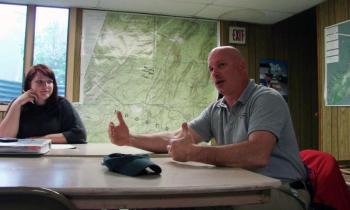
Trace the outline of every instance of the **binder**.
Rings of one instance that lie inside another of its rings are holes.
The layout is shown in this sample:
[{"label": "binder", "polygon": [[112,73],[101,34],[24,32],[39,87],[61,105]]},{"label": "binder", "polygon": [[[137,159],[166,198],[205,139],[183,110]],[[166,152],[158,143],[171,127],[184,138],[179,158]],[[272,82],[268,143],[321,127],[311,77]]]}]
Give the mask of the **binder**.
[{"label": "binder", "polygon": [[49,139],[24,139],[4,138],[0,138],[0,154],[5,155],[3,154],[9,155],[13,154],[17,155],[21,154],[28,155],[32,154],[37,155],[45,154],[46,153],[50,150],[51,146],[51,140]]}]

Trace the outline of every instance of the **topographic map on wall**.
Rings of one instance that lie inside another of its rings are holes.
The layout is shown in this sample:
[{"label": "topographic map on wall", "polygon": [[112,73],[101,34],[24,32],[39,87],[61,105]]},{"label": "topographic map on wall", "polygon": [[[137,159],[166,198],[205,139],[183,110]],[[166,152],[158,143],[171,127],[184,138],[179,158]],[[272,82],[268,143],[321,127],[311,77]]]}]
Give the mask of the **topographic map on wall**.
[{"label": "topographic map on wall", "polygon": [[346,22],[339,23],[325,28],[325,69],[326,67],[325,76],[325,100],[327,106],[350,106],[350,21],[344,21]]},{"label": "topographic map on wall", "polygon": [[82,34],[80,103],[76,107],[88,131],[88,142],[109,142],[107,130],[110,121],[116,122],[115,109],[122,112],[131,132],[136,133],[143,133],[173,130],[179,128],[182,122],[189,121],[203,110],[207,106],[217,98],[217,93],[210,80],[207,68],[207,56],[209,51],[217,45],[217,22],[214,21],[158,16],[131,14],[112,12],[84,10],[83,15],[83,30]]}]

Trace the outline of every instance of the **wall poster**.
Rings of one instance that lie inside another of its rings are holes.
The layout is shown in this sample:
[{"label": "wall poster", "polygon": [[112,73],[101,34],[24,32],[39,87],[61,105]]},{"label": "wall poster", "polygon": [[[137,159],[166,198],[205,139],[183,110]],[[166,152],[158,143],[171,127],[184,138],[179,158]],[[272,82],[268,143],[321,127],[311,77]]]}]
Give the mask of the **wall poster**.
[{"label": "wall poster", "polygon": [[269,59],[262,59],[259,64],[260,80],[260,84],[264,85],[265,86],[273,88],[279,92],[284,98],[287,102],[288,100],[288,79],[287,62],[279,60]]}]

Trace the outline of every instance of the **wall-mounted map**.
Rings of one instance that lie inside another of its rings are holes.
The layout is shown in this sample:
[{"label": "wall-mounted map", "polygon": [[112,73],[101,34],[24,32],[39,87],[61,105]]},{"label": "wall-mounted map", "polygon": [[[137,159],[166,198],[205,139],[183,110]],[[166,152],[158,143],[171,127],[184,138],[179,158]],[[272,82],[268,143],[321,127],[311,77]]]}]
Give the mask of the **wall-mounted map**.
[{"label": "wall-mounted map", "polygon": [[138,133],[172,130],[179,128],[182,122],[189,121],[198,114],[217,97],[217,93],[210,80],[207,68],[207,56],[211,49],[217,45],[217,22],[214,21],[158,16],[131,14],[112,12],[84,10],[83,15],[83,24],[81,58],[81,90],[80,95],[81,103],[76,106],[88,131],[88,142],[109,142],[107,134],[108,123],[112,120],[117,123],[114,111],[118,110],[122,112],[131,132]]},{"label": "wall-mounted map", "polygon": [[325,102],[326,106],[350,106],[350,21],[346,21],[325,28],[325,88],[324,92],[325,96]]}]

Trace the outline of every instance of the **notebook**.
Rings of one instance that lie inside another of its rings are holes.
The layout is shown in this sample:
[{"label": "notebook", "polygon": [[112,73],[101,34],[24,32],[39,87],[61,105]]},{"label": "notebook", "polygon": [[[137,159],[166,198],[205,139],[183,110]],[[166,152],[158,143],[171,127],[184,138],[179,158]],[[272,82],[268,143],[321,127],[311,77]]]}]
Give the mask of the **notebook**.
[{"label": "notebook", "polygon": [[34,154],[39,155],[47,153],[50,150],[51,146],[51,140],[47,139],[26,139],[6,138],[0,138],[0,154],[17,154],[15,155],[23,154],[27,155]]}]

